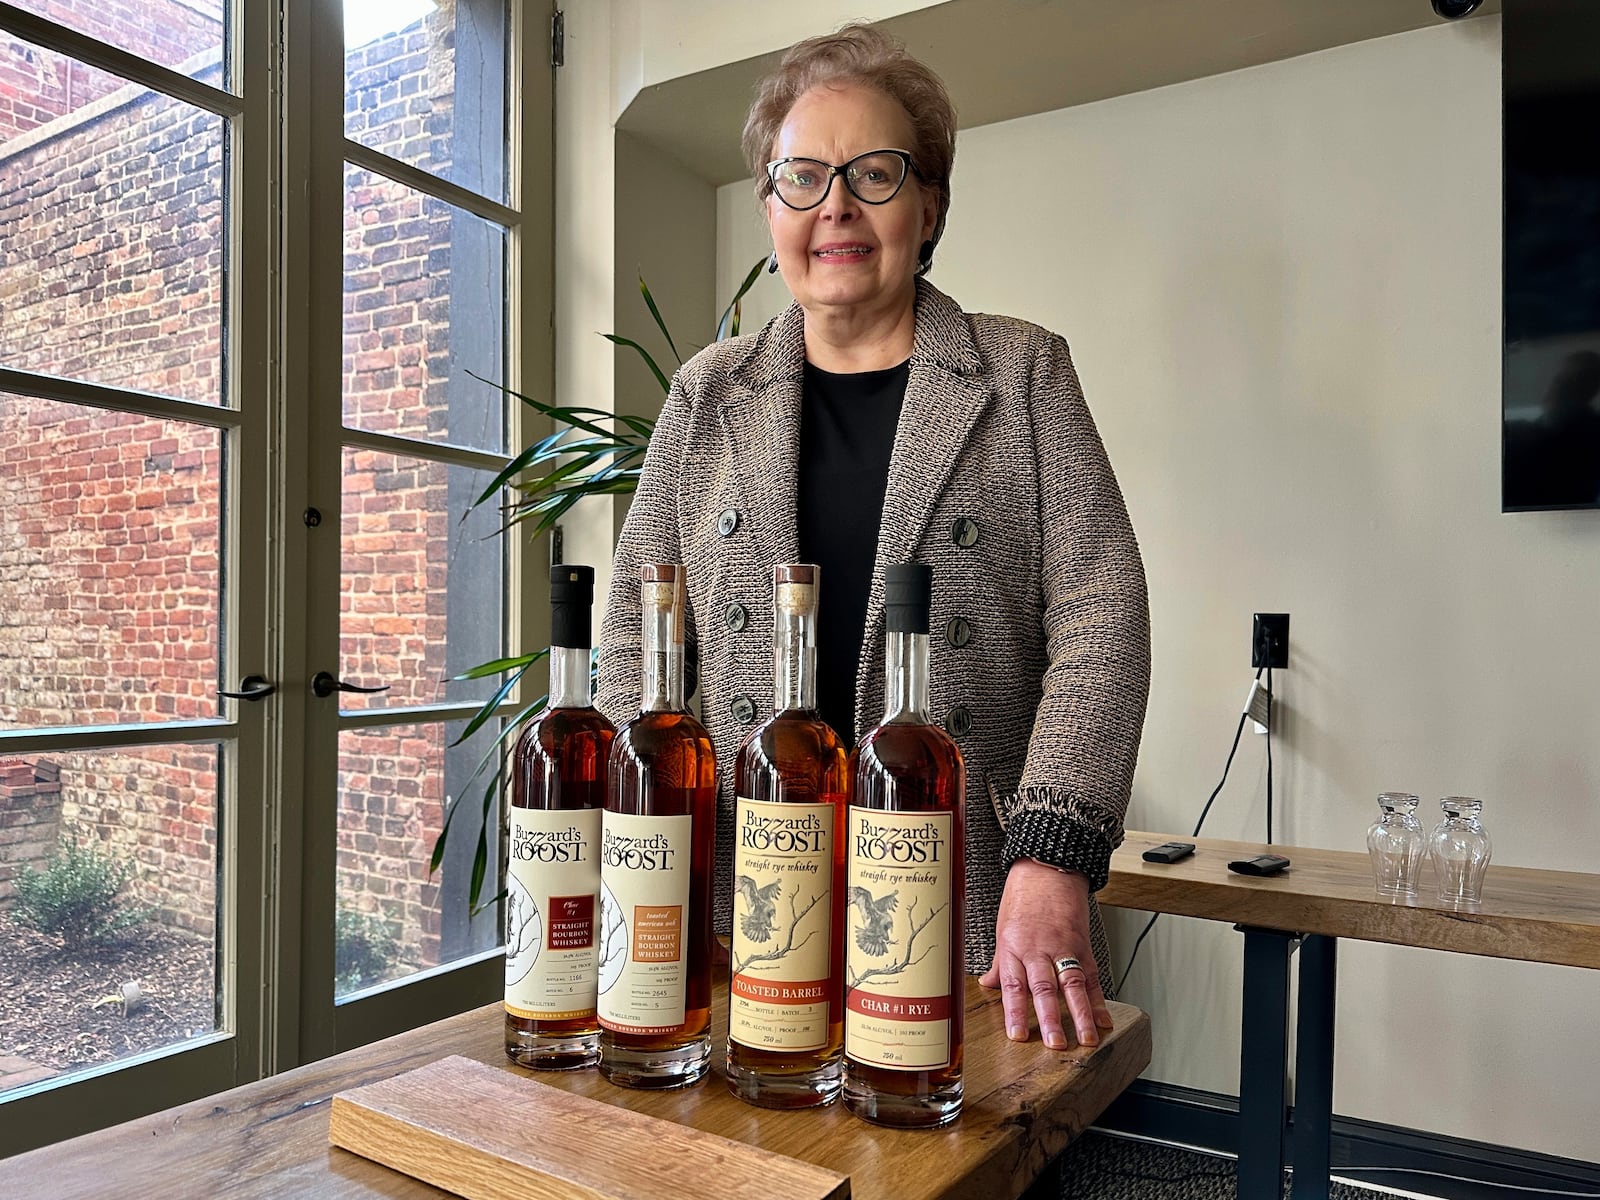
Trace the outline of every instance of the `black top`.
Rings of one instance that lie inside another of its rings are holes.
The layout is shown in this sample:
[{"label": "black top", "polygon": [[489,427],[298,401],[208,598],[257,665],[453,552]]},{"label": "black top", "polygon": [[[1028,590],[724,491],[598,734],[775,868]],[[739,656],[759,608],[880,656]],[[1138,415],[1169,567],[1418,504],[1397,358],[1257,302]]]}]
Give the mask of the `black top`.
[{"label": "black top", "polygon": [[909,364],[872,372],[836,374],[805,364],[798,472],[798,543],[801,559],[822,567],[818,628],[818,700],[821,717],[851,746],[859,733],[855,726],[855,680],[864,640],[866,611],[896,427],[909,376]]}]

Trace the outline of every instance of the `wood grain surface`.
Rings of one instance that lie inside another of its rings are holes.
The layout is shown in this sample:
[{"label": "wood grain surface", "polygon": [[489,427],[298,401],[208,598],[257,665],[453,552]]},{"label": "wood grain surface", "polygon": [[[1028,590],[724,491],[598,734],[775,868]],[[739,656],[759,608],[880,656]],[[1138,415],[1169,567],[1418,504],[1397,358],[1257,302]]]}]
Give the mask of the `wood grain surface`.
[{"label": "wood grain surface", "polygon": [[471,1200],[631,1200],[694,1195],[711,1178],[730,1196],[761,1195],[775,1200],[848,1200],[850,1189],[847,1176],[703,1131],[578,1096],[457,1055],[332,1097],[330,1137],[331,1143]]},{"label": "wood grain surface", "polygon": [[[720,1075],[721,1046],[713,1052],[713,1075],[701,1084],[678,1092],[634,1092],[608,1084],[596,1072],[534,1073],[509,1065],[503,1050],[503,1009],[490,1005],[263,1081],[0,1162],[0,1196],[194,1197],[432,1197],[444,1192],[328,1144],[330,1100],[334,1094],[457,1054],[493,1066],[513,1079],[527,1079],[803,1160],[850,1177],[854,1200],[1005,1200],[1013,1198],[1147,1066],[1152,1049],[1148,1016],[1128,1005],[1112,1004],[1116,1028],[1098,1048],[1050,1051],[1034,1036],[1025,1044],[1006,1039],[999,995],[968,980],[963,1116],[939,1131],[889,1131],[860,1122],[837,1104],[818,1112],[776,1112],[754,1108],[730,1096]],[[726,1029],[725,982],[717,987],[712,1029]],[[488,1104],[473,1115],[486,1124],[502,1119]],[[718,1195],[715,1179],[696,1195]]]},{"label": "wood grain surface", "polygon": [[[1378,896],[1366,853],[1130,832],[1112,858],[1109,884],[1098,896],[1101,904],[1224,921],[1267,928],[1578,967],[1600,968],[1600,875],[1489,865],[1481,907],[1469,913],[1437,907],[1433,870],[1425,863],[1417,899],[1399,902]],[[1270,852],[1290,858],[1291,866],[1278,876],[1256,878],[1229,873],[1227,862]],[[1174,865],[1143,862],[1140,856],[1145,849],[1173,839],[1196,843],[1196,854]]]}]

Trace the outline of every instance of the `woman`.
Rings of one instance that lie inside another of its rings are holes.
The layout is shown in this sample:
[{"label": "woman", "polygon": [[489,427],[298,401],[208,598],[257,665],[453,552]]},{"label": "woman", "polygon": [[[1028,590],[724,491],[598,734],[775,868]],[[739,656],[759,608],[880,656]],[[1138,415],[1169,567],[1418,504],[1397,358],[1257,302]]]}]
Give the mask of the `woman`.
[{"label": "woman", "polygon": [[638,709],[640,562],[684,562],[690,587],[689,657],[698,664],[704,715],[719,754],[718,930],[729,927],[733,759],[747,729],[770,713],[770,565],[806,560],[822,564],[821,713],[848,743],[876,722],[882,707],[882,567],[911,559],[934,566],[932,709],[959,743],[967,764],[967,969],[1001,991],[1009,1036],[1026,1041],[1031,1007],[1047,1045],[1068,1045],[1063,1023],[1086,1045],[1109,1027],[1107,945],[1091,894],[1103,885],[1128,801],[1149,684],[1148,619],[1143,569],[1122,500],[1062,339],[1018,319],[967,314],[925,281],[949,206],[956,117],[940,80],[880,30],[858,25],[795,45],[757,93],[743,136],[774,245],[772,261],[795,301],[758,334],[714,344],[692,358],[673,380],[617,550],[600,663],[600,707],[620,722]]}]

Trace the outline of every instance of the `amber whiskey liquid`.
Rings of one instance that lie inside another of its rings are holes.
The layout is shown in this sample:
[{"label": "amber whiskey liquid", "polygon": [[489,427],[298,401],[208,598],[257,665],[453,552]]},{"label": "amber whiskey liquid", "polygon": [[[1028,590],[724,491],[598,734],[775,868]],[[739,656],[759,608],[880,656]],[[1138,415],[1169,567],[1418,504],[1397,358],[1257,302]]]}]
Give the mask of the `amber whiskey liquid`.
[{"label": "amber whiskey liquid", "polygon": [[709,1068],[712,937],[712,889],[717,781],[714,750],[706,729],[685,709],[683,674],[684,577],[681,565],[643,566],[642,712],[620,729],[612,746],[601,841],[601,906],[599,968],[600,1072],[614,1083],[638,1088],[675,1088],[698,1082]]},{"label": "amber whiskey liquid", "polygon": [[762,1107],[797,1108],[827,1104],[837,1097],[842,1080],[843,1008],[842,977],[843,841],[848,761],[844,745],[816,711],[816,629],[818,568],[810,563],[774,567],[774,715],[750,733],[737,756],[733,912],[726,1075],[732,1093]]},{"label": "amber whiskey liquid", "polygon": [[889,568],[886,581],[887,701],[884,721],[866,734],[850,758],[851,787],[846,827],[845,1104],[852,1113],[874,1123],[903,1127],[935,1127],[956,1119],[961,1106],[964,992],[964,766],[958,748],[928,714],[930,568],[915,564]]},{"label": "amber whiskey liquid", "polygon": [[508,1057],[523,1066],[545,1069],[571,1069],[595,1065],[599,1055],[599,1028],[596,1012],[601,816],[605,797],[606,767],[615,730],[590,700],[590,657],[593,568],[560,563],[551,569],[552,637],[548,704],[520,734],[511,756],[511,802],[507,810],[505,1046]]}]

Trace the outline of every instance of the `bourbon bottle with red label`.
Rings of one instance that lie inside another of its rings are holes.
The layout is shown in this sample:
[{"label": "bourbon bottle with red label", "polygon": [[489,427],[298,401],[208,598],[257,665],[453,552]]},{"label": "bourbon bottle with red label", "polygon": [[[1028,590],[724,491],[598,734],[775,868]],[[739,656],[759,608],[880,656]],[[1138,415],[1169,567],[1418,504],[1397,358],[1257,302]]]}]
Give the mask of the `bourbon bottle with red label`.
[{"label": "bourbon bottle with red label", "polygon": [[889,566],[886,576],[887,673],[886,710],[883,720],[863,737],[850,760],[851,786],[846,828],[845,1077],[843,1092],[847,1109],[870,1122],[901,1127],[935,1127],[958,1117],[962,1098],[964,968],[964,764],[956,745],[929,715],[929,625],[932,571],[923,564]]},{"label": "bourbon bottle with red label", "polygon": [[842,1078],[842,922],[843,832],[848,775],[847,753],[837,734],[819,717],[816,698],[816,640],[819,568],[809,563],[774,567],[774,715],[749,734],[737,757],[733,913],[726,1076],[732,1093],[762,1107],[797,1108],[827,1104],[837,1097]]},{"label": "bourbon bottle with red label", "polygon": [[590,696],[591,618],[595,572],[591,567],[559,563],[551,568],[552,638],[548,703],[519,736],[512,755],[511,801],[507,811],[505,1046],[508,1057],[525,1067],[567,1069],[594,1065],[599,1057],[599,1027],[596,1014],[601,819],[613,725],[593,706]]}]

